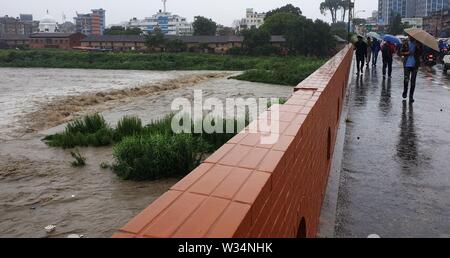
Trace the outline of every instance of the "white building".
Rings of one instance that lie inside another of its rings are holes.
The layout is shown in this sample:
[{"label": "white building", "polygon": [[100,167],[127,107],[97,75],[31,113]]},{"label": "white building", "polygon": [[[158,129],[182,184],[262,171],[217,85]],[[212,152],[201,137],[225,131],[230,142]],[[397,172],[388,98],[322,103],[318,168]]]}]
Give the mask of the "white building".
[{"label": "white building", "polygon": [[39,25],[39,32],[47,32],[51,33],[56,32],[58,31],[57,24],[56,20],[50,15],[48,9],[47,12],[43,19],[40,20]]},{"label": "white building", "polygon": [[423,29],[423,18],[402,18],[402,23],[408,25],[406,26],[411,26],[413,28]]},{"label": "white building", "polygon": [[266,16],[266,13],[260,13],[254,12],[253,8],[247,8],[246,11],[246,18],[242,19],[239,23],[239,27],[238,30],[250,29],[253,28],[258,28],[264,24],[264,20]]},{"label": "white building", "polygon": [[185,36],[189,36],[193,35],[193,27],[191,23],[187,22],[186,18],[182,17],[178,15],[174,15],[166,11],[166,0],[163,0],[164,6],[164,10],[161,10],[156,14],[150,17],[147,17],[141,20],[134,18],[128,23],[127,27],[134,28],[139,28],[143,31],[148,33],[152,33],[155,29],[155,28],[159,28],[164,34],[169,35]]}]

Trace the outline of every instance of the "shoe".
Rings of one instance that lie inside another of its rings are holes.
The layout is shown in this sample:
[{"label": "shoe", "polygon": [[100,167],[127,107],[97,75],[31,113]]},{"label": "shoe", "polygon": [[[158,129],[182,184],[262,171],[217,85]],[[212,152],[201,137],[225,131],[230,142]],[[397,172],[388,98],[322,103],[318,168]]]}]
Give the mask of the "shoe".
[{"label": "shoe", "polygon": [[410,103],[414,103],[415,102],[414,98],[410,97],[409,101]]},{"label": "shoe", "polygon": [[407,93],[404,92],[402,96],[404,100],[405,99],[407,98]]}]

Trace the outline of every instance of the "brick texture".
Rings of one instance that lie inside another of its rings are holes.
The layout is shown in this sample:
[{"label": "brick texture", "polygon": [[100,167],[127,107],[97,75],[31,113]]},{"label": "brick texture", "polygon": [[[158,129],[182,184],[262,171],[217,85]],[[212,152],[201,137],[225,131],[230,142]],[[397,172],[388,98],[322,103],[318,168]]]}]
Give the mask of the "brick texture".
[{"label": "brick texture", "polygon": [[183,179],[117,232],[113,237],[121,238],[158,237],[216,238],[247,237],[276,238],[292,238],[300,236],[315,237],[317,233],[320,213],[330,169],[333,150],[348,79],[353,53],[351,46],[347,46],[340,52],[296,87],[292,96],[285,104],[280,106],[280,124],[279,139],[277,143],[269,145],[260,144],[262,132],[255,134],[242,132],[227,143],[190,174]]}]

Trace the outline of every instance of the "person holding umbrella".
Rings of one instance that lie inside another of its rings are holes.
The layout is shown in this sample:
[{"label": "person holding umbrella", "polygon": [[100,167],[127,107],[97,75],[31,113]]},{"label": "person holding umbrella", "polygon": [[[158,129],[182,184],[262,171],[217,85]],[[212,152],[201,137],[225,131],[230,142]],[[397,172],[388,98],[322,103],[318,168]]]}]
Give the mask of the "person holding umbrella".
[{"label": "person holding umbrella", "polygon": [[405,100],[408,95],[408,88],[409,90],[409,95],[410,103],[414,103],[414,95],[418,70],[420,66],[420,58],[422,53],[421,48],[417,41],[412,37],[410,35],[409,40],[407,47],[403,48],[401,54],[404,58],[404,90],[402,96]]},{"label": "person holding umbrella", "polygon": [[396,54],[396,47],[393,43],[386,41],[382,44],[381,50],[382,49],[383,72],[383,78],[384,80],[386,76],[386,72],[388,72],[388,77],[391,78],[392,76],[392,71],[393,57],[395,52]]},{"label": "person holding umbrella", "polygon": [[434,37],[422,29],[417,29],[414,28],[410,29],[405,29],[405,31],[409,36],[408,51],[402,51],[402,55],[405,57],[404,64],[405,70],[404,87],[403,98],[406,99],[408,95],[408,91],[409,83],[411,83],[409,94],[410,103],[414,103],[414,95],[416,83],[417,72],[420,65],[420,58],[422,54],[422,44],[434,50],[439,51],[438,43]]},{"label": "person holding umbrella", "polygon": [[357,73],[358,75],[363,73],[363,70],[365,62],[365,58],[367,55],[367,50],[368,46],[367,43],[365,43],[362,36],[358,35],[357,40],[357,41],[354,45],[354,50],[356,51],[357,69]]},{"label": "person holding umbrella", "polygon": [[374,68],[377,64],[378,56],[381,49],[380,41],[375,38],[374,39],[372,45],[372,66],[374,66]]}]

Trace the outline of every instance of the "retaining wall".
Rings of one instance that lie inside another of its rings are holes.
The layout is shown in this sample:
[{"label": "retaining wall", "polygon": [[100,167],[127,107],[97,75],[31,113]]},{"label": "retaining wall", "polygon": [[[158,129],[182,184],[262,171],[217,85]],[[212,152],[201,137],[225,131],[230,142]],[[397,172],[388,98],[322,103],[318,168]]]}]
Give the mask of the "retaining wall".
[{"label": "retaining wall", "polygon": [[112,237],[152,237],[156,238],[175,237],[201,238],[260,237],[315,237],[318,229],[320,212],[326,188],[339,121],[348,81],[353,52],[350,44],[341,51],[313,74],[297,86],[291,98],[284,105],[280,106],[280,137],[278,143],[271,145],[262,145],[260,141],[262,132],[257,134],[247,133],[239,134],[222,147],[191,173],[180,181],[122,228]]}]

